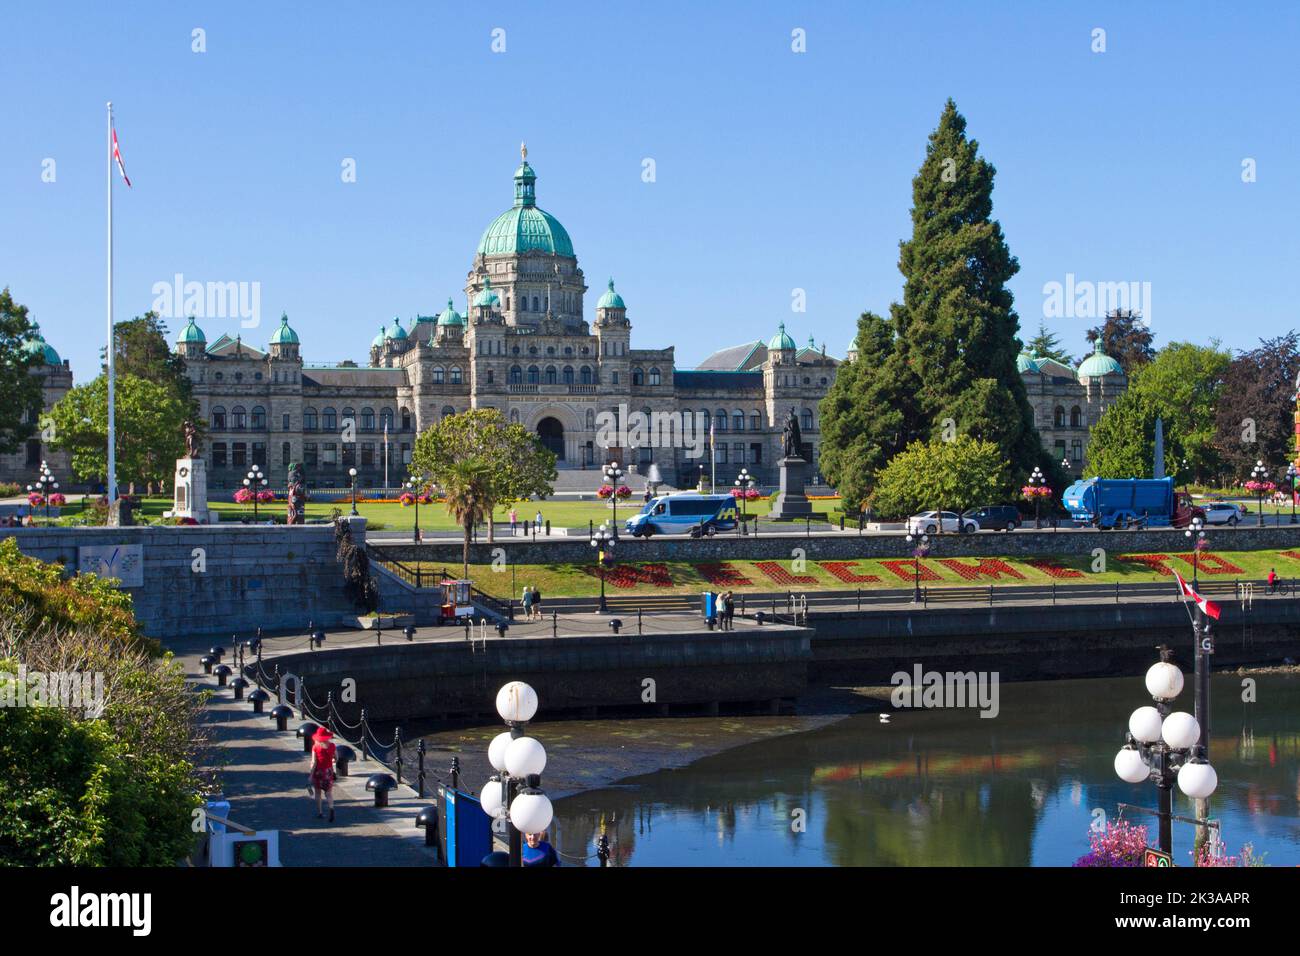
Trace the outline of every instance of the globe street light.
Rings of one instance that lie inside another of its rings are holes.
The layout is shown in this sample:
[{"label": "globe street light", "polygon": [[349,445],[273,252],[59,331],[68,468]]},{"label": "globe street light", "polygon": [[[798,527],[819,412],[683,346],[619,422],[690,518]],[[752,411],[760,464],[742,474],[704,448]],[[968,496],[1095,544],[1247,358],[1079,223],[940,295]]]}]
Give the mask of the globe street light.
[{"label": "globe street light", "polygon": [[1297,478],[1300,477],[1300,470],[1297,470],[1295,463],[1293,462],[1288,464],[1288,468],[1286,474],[1288,480],[1291,500],[1291,514],[1290,523],[1297,524],[1296,503],[1296,490]]},{"label": "globe street light", "polygon": [[1252,480],[1255,484],[1255,489],[1257,497],[1258,521],[1258,527],[1264,527],[1264,518],[1262,506],[1262,500],[1264,492],[1264,485],[1267,479],[1267,470],[1262,461],[1258,459],[1251,473]]},{"label": "globe street light", "polygon": [[916,540],[918,546],[913,550],[914,564],[914,588],[913,603],[921,603],[922,597],[920,585],[919,562],[920,558],[926,556],[929,552],[930,539],[928,534],[923,533],[916,537],[909,533],[905,540],[910,544]]},{"label": "globe street light", "polygon": [[243,481],[244,486],[250,492],[254,508],[254,520],[256,524],[258,516],[258,509],[259,495],[268,483],[268,481],[257,464],[253,464]]},{"label": "globe street light", "polygon": [[42,459],[38,476],[33,485],[29,484],[25,487],[29,494],[35,494],[40,496],[45,510],[45,515],[48,525],[50,518],[50,496],[57,491],[59,486],[52,472],[49,468],[46,461]]},{"label": "globe street light", "polygon": [[746,509],[747,495],[755,487],[755,481],[746,468],[742,468],[739,473],[734,483],[739,492],[737,496],[741,504],[741,534],[747,534],[747,514]]},{"label": "globe street light", "polygon": [[1040,511],[1042,494],[1037,489],[1045,489],[1046,485],[1046,479],[1042,472],[1040,467],[1035,466],[1029,478],[1028,483],[1032,491],[1032,495],[1035,502],[1035,524],[1037,530],[1042,528]]},{"label": "globe street light", "polygon": [[357,469],[353,467],[348,471],[351,481],[351,499],[352,497],[351,512],[351,516],[358,516],[359,513],[356,506],[356,487]]},{"label": "globe street light", "polygon": [[1158,797],[1159,841],[1161,852],[1172,855],[1172,788],[1175,780],[1184,794],[1198,801],[1208,798],[1217,787],[1217,774],[1206,758],[1201,727],[1194,715],[1170,711],[1170,704],[1184,688],[1183,674],[1172,661],[1172,651],[1162,646],[1161,659],[1148,670],[1145,679],[1146,688],[1156,705],[1140,707],[1130,715],[1124,746],[1116,755],[1114,765],[1116,773],[1124,781],[1135,784],[1150,780],[1156,783]]},{"label": "globe street light", "polygon": [[418,512],[422,490],[419,483],[414,476],[410,476],[405,483],[405,486],[412,495],[415,509],[414,516],[413,542],[417,544],[420,543],[421,535],[418,517]]},{"label": "globe street light", "polygon": [[601,589],[598,613],[608,613],[605,589],[605,568],[613,563],[613,549],[617,542],[616,536],[611,533],[606,524],[602,523],[600,527],[594,531],[590,543],[592,547],[597,549],[597,557]]},{"label": "globe street light", "polygon": [[494,738],[488,749],[489,761],[497,772],[487,781],[480,794],[481,808],[495,821],[501,821],[508,829],[509,860],[512,867],[522,866],[522,836],[526,833],[540,833],[548,828],[553,818],[553,807],[540,785],[540,776],[548,761],[542,743],[525,735],[525,725],[535,716],[538,706],[537,694],[532,687],[522,681],[512,681],[499,689],[496,700],[497,711],[510,729]]},{"label": "globe street light", "polygon": [[602,473],[606,484],[610,486],[611,490],[613,537],[617,540],[617,511],[618,489],[624,474],[617,461],[613,461],[603,466]]},{"label": "globe street light", "polygon": [[1203,548],[1207,547],[1206,534],[1203,529],[1204,521],[1199,517],[1194,517],[1191,521],[1190,525],[1184,532],[1187,539],[1194,539],[1193,546],[1193,565],[1194,573],[1193,588],[1198,586],[1198,574],[1199,554]]}]

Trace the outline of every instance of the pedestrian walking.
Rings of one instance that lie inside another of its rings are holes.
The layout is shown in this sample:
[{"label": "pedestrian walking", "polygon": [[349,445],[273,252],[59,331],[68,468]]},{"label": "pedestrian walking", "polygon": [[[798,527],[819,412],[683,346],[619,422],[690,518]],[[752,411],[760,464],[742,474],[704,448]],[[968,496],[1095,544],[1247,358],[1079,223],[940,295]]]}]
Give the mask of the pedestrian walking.
[{"label": "pedestrian walking", "polygon": [[332,741],[333,734],[326,728],[320,727],[312,737],[314,742],[309,771],[309,790],[315,798],[318,819],[323,817],[322,808],[322,796],[326,800],[329,812],[329,821],[334,822],[333,786],[335,778],[335,764],[336,748]]},{"label": "pedestrian walking", "polygon": [[533,607],[538,620],[542,620],[543,616],[542,605],[542,594],[539,587],[534,587],[533,594]]},{"label": "pedestrian walking", "polygon": [[526,621],[531,621],[533,618],[533,613],[534,597],[531,585],[525,587],[522,597],[522,604]]},{"label": "pedestrian walking", "polygon": [[518,514],[516,508],[512,507],[509,512],[509,518],[511,535],[512,537],[516,536],[517,528]]},{"label": "pedestrian walking", "polygon": [[539,508],[535,516],[535,534],[541,534],[543,523],[543,515]]},{"label": "pedestrian walking", "polygon": [[525,844],[521,852],[521,862],[524,867],[553,867],[561,865],[558,856],[552,845],[545,840],[546,831],[525,834]]},{"label": "pedestrian walking", "polygon": [[1277,576],[1274,569],[1271,567],[1267,578],[1268,586],[1268,594],[1276,593],[1277,583]]},{"label": "pedestrian walking", "polygon": [[723,629],[729,631],[734,629],[734,618],[735,608],[734,593],[729,590],[724,593],[722,600],[723,610],[722,616],[724,624]]}]

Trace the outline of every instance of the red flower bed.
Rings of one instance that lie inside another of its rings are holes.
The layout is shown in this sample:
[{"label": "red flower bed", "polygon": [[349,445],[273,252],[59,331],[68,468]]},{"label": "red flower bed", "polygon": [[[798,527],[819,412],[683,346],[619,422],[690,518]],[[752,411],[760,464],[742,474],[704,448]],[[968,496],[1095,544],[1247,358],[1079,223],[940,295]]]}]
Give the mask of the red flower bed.
[{"label": "red flower bed", "polygon": [[843,582],[852,584],[876,582],[880,579],[874,575],[860,573],[853,570],[859,562],[853,561],[822,561],[817,563],[824,569]]},{"label": "red flower bed", "polygon": [[1045,573],[1055,579],[1062,579],[1081,578],[1085,577],[1084,573],[1075,569],[1063,567],[1048,559],[1032,559],[1024,562],[1030,566]]},{"label": "red flower bed", "polygon": [[[893,573],[901,579],[909,583],[913,583],[915,576],[915,566],[912,560],[895,559],[897,560],[883,560],[879,563],[887,570]],[[936,581],[941,580],[940,575],[922,562],[920,568],[920,581]]]},{"label": "red flower bed", "polygon": [[776,583],[784,585],[807,584],[817,584],[816,578],[806,575],[796,575],[787,571],[776,562],[768,561],[755,562],[755,567]]},{"label": "red flower bed", "polygon": [[1171,559],[1168,554],[1138,554],[1136,555],[1119,555],[1117,560],[1133,563],[1143,564],[1162,576],[1172,576],[1173,571],[1163,563]]},{"label": "red flower bed", "polygon": [[711,584],[727,587],[735,587],[745,585],[752,585],[753,581],[726,562],[700,564],[696,566],[702,577]]},{"label": "red flower bed", "polygon": [[[673,587],[673,582],[665,564],[653,564],[637,565],[623,564],[605,570],[605,579],[608,584],[618,588],[634,588],[641,584],[648,584],[658,587]],[[582,570],[594,577],[600,578],[600,569],[585,565]]]},{"label": "red flower bed", "polygon": [[938,559],[940,563],[966,580],[974,581],[983,578],[990,578],[998,581],[1002,575],[1024,581],[1024,576],[1002,560],[994,558],[982,558],[973,566],[964,564],[955,559]]},{"label": "red flower bed", "polygon": [[1245,574],[1244,570],[1221,557],[1212,553],[1202,552],[1194,559],[1192,555],[1175,555],[1191,567],[1199,569],[1199,574],[1209,575],[1230,574]]},{"label": "red flower bed", "polygon": [[1300,552],[1287,550],[1280,552],[1281,555],[1295,560],[1300,560]]}]

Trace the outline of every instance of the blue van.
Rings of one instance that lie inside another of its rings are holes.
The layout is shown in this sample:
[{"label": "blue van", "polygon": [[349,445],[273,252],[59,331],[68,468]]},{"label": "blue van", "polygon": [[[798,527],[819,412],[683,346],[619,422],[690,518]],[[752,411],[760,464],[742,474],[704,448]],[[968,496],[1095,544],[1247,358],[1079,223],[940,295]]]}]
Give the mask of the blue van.
[{"label": "blue van", "polygon": [[736,529],[737,521],[735,499],[729,495],[705,495],[694,493],[681,493],[657,497],[646,503],[640,512],[626,522],[626,531],[634,537],[650,537],[655,534],[688,533],[695,537]]}]

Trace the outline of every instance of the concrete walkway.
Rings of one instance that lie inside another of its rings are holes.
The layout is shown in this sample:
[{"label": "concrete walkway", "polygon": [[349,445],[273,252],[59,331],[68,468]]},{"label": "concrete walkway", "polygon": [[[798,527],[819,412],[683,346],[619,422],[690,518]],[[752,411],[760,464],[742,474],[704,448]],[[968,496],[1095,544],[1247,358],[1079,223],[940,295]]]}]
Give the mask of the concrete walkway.
[{"label": "concrete walkway", "polygon": [[433,849],[424,847],[424,831],[413,825],[419,809],[433,803],[431,798],[420,799],[407,785],[389,793],[389,808],[375,809],[373,795],[363,789],[368,774],[388,771],[374,760],[353,762],[350,777],[337,779],[335,786],[336,823],[316,818],[314,801],[307,796],[307,770],[310,759],[293,733],[300,721],[290,721],[288,731],[280,734],[267,714],[255,715],[248,701],[234,701],[231,689],[217,687],[217,678],[204,674],[199,659],[214,642],[211,638],[168,642],[196,688],[214,691],[205,713],[216,753],[225,763],[217,768],[226,799],[231,803],[230,820],[253,829],[280,829],[280,858],[283,866],[438,866]]}]

